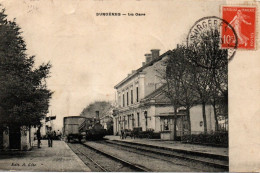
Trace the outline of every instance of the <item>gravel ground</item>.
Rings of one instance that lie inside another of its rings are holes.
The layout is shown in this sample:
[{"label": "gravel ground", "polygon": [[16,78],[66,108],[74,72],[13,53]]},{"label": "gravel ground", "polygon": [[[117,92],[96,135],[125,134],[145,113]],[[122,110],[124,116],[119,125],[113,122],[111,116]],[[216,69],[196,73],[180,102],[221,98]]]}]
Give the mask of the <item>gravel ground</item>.
[{"label": "gravel ground", "polygon": [[121,163],[114,160],[92,150],[86,147],[85,147],[81,144],[68,144],[71,148],[93,172],[103,172],[103,170],[98,167],[98,166],[85,156],[86,155],[96,162],[104,168],[110,172],[132,172],[135,171],[130,168],[126,167],[122,164]]},{"label": "gravel ground", "polygon": [[[114,155],[130,162],[147,168],[153,171],[160,172],[188,172],[201,171],[201,170],[191,167],[184,165],[170,163],[166,161],[161,160],[147,156],[131,152],[114,147],[116,146],[112,146],[105,144],[98,143],[96,142],[89,141],[85,143],[91,146],[102,151],[104,151],[112,155]],[[118,171],[122,171],[124,170],[120,170]]]},{"label": "gravel ground", "polygon": [[[131,144],[116,142],[118,141],[99,141],[102,143],[118,149],[125,150],[136,153],[150,156],[156,158],[165,160],[173,163],[173,164],[185,166],[190,167],[193,169],[197,171],[210,172],[223,172],[227,171],[227,170],[219,168],[216,168],[212,166],[206,165],[206,164],[194,161],[187,160],[181,159],[174,157],[170,157],[157,154],[150,152],[139,150],[143,148],[147,150],[147,149],[153,151],[153,150],[157,152],[160,151],[164,153],[168,153],[168,152],[167,151],[158,149],[152,148],[145,146],[134,146],[138,148],[139,149],[133,149]],[[210,160],[211,162],[224,163],[224,161],[220,161],[212,159],[205,158],[205,160]],[[188,156],[192,158],[196,156]],[[118,143],[120,145],[115,145]],[[174,152],[169,152],[169,153],[173,153]],[[179,155],[182,155],[180,154],[176,153]]]},{"label": "gravel ground", "polygon": [[103,170],[96,165],[84,155],[80,152],[79,152],[77,148],[78,148],[77,144],[74,144],[68,143],[68,145],[75,154],[77,154],[78,157],[90,168],[92,172],[102,172]]}]

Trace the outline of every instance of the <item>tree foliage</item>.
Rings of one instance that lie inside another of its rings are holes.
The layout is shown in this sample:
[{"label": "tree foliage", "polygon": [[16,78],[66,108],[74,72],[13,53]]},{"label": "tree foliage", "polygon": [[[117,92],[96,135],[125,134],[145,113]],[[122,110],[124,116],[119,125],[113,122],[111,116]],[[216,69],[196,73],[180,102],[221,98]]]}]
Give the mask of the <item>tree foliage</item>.
[{"label": "tree foliage", "polygon": [[7,17],[3,9],[0,13],[0,123],[9,125],[25,125],[27,126],[40,124],[40,120],[48,113],[49,101],[53,92],[47,89],[46,83],[45,79],[49,77],[51,65],[50,63],[40,65],[37,69],[34,66],[34,56],[28,56],[26,53],[26,44],[21,35],[22,34],[21,30],[15,21],[11,21],[7,20]]},{"label": "tree foliage", "polygon": [[197,97],[192,85],[193,81],[193,67],[189,60],[186,56],[187,49],[183,46],[178,46],[178,48],[174,49],[165,63],[165,71],[160,73],[160,76],[165,80],[163,80],[166,86],[164,90],[163,90],[166,96],[170,99],[174,109],[174,139],[176,139],[177,134],[176,130],[177,124],[177,110],[182,107],[186,107],[187,116],[188,128],[189,132],[191,127],[190,118],[190,108],[195,104],[196,100]]},{"label": "tree foliage", "polygon": [[190,109],[193,105],[197,103],[198,95],[198,94],[194,89],[194,67],[187,56],[187,52],[188,52],[187,48],[184,46],[179,45],[177,49],[173,50],[172,54],[167,62],[167,68],[166,72],[167,78],[167,85],[172,85],[173,88],[177,88],[175,92],[178,92],[176,99],[180,106],[186,108],[187,117],[188,123],[188,129],[190,130],[191,126],[190,117]]},{"label": "tree foliage", "polygon": [[[179,46],[175,49],[172,52],[165,64],[166,70],[164,75],[160,74],[164,80],[166,87],[166,95],[171,101],[174,108],[175,118],[177,117],[177,109],[181,107],[185,107],[187,112],[187,118],[190,125],[190,116],[189,111],[192,106],[196,104],[202,104],[202,114],[205,134],[207,131],[206,108],[206,104],[211,104],[214,108],[216,127],[218,126],[217,113],[217,105],[227,105],[227,90],[228,82],[227,84],[228,52],[224,49],[220,49],[220,35],[219,30],[213,29],[204,32],[201,36],[201,39],[188,46]],[[174,135],[176,135],[176,122],[174,125]]]},{"label": "tree foliage", "polygon": [[199,96],[199,101],[202,105],[202,112],[204,124],[204,131],[206,134],[207,130],[206,112],[205,107],[208,102],[213,106],[215,117],[215,121],[216,129],[217,131],[218,124],[216,106],[221,104],[227,99],[228,73],[228,53],[227,49],[220,49],[220,43],[221,39],[219,30],[216,28],[211,28],[201,34],[201,38],[199,41],[189,45],[188,49],[189,51],[187,55],[190,60],[195,68],[194,69],[194,82],[193,86]]}]

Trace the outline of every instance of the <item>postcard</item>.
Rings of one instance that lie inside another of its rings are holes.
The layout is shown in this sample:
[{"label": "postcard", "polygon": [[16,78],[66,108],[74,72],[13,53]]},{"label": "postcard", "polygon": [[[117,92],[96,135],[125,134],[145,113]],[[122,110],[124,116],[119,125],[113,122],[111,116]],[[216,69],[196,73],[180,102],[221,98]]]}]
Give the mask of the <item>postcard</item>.
[{"label": "postcard", "polygon": [[259,153],[260,149],[260,104],[260,68],[259,32],[259,1],[203,0],[137,0],[133,1],[107,0],[0,0],[0,161],[0,171],[75,172],[254,172],[260,171]]}]

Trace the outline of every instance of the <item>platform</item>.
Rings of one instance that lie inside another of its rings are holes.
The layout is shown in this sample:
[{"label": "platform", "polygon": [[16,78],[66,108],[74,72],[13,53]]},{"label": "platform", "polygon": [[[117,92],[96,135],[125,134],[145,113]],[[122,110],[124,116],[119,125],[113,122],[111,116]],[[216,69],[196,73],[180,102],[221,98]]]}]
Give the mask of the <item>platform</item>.
[{"label": "platform", "polygon": [[140,139],[141,138],[132,139],[129,137],[128,137],[125,139],[120,139],[120,136],[114,136],[110,135],[112,136],[105,136],[106,139],[111,140],[117,140],[121,141],[132,142],[147,145],[160,146],[158,147],[168,148],[172,150],[176,149],[177,150],[182,150],[200,153],[205,153],[211,155],[218,155],[224,157],[228,157],[228,148],[220,147],[215,147],[203,145],[191,144],[185,144],[178,141],[163,140],[157,139],[148,139],[144,138]]},{"label": "platform", "polygon": [[42,140],[41,148],[33,147],[32,151],[1,151],[0,156],[0,171],[26,171],[49,172],[59,172],[63,171],[70,172],[89,172],[91,171],[81,160],[68,146],[64,141],[53,141],[53,147],[48,147],[46,140]]}]

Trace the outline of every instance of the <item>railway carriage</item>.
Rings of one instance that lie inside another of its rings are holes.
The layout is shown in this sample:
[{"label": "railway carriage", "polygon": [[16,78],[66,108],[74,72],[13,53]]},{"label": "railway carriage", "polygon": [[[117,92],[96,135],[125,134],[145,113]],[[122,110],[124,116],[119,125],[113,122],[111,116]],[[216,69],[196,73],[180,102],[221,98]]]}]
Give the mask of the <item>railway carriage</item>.
[{"label": "railway carriage", "polygon": [[79,131],[79,126],[83,123],[85,122],[86,118],[81,116],[67,116],[69,117],[64,117],[63,122],[63,133],[65,138],[69,143],[72,140],[78,140],[80,142],[82,138],[83,140],[83,136]]}]

